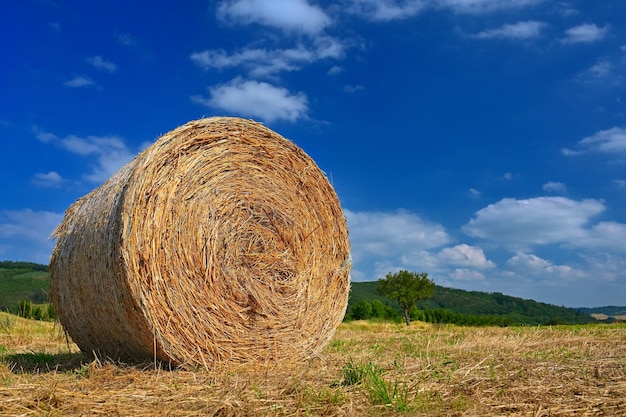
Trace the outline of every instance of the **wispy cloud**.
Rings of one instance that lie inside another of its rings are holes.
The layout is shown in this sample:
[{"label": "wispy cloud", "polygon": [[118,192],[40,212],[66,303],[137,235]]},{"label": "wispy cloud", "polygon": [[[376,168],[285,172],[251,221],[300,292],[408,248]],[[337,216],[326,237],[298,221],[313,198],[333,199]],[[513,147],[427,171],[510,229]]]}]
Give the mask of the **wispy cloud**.
[{"label": "wispy cloud", "polygon": [[436,7],[441,7],[446,8],[456,13],[473,14],[479,14],[490,13],[502,10],[510,10],[519,9],[540,4],[546,0],[442,0],[440,1],[434,1],[433,4]]},{"label": "wispy cloud", "polygon": [[349,84],[351,85],[345,85],[343,88],[344,91],[351,94],[357,93],[365,90],[365,87],[361,85],[353,85]]},{"label": "wispy cloud", "polygon": [[32,177],[32,182],[37,185],[43,187],[55,188],[61,186],[64,180],[56,171],[50,171],[46,173],[37,173]]},{"label": "wispy cloud", "polygon": [[610,154],[626,152],[626,128],[622,127],[614,127],[610,129],[600,131],[591,136],[585,138],[579,141],[576,146],[577,149],[564,148],[561,150],[564,155],[569,156],[573,156],[589,152],[610,153]]},{"label": "wispy cloud", "polygon": [[115,33],[114,36],[117,41],[121,44],[125,46],[132,47],[138,46],[139,42],[139,40],[134,36],[128,33]]},{"label": "wispy cloud", "polygon": [[96,68],[104,70],[111,73],[116,72],[118,68],[117,65],[110,61],[104,59],[99,55],[86,58],[86,62],[95,67]]},{"label": "wispy cloud", "polygon": [[429,0],[349,0],[345,2],[345,12],[359,16],[367,20],[383,22],[410,18],[421,14],[431,9],[445,10],[460,14],[471,14],[476,15],[496,12],[503,10],[519,9],[541,3],[546,0]]},{"label": "wispy cloud", "polygon": [[540,37],[542,29],[546,27],[547,23],[536,21],[526,21],[512,24],[506,24],[497,28],[485,30],[470,36],[471,37],[477,39],[498,39],[521,40],[526,40]]},{"label": "wispy cloud", "polygon": [[365,19],[373,21],[387,21],[405,19],[410,18],[420,13],[428,6],[428,2],[424,0],[409,0],[400,2],[392,0],[352,0],[347,2],[346,11],[348,13],[358,15]]},{"label": "wispy cloud", "polygon": [[572,44],[577,43],[591,43],[599,41],[605,37],[609,30],[608,26],[603,27],[599,27],[595,24],[583,24],[567,29],[565,32],[565,37],[560,40],[564,43]]},{"label": "wispy cloud", "polygon": [[566,193],[567,189],[567,187],[565,183],[559,182],[549,181],[542,186],[542,189],[547,192],[562,194]]},{"label": "wispy cloud", "polygon": [[216,69],[220,70],[229,68],[240,67],[246,68],[252,77],[267,77],[285,71],[299,70],[302,66],[326,58],[340,59],[344,54],[345,47],[339,40],[325,36],[317,38],[312,45],[308,47],[301,44],[294,48],[272,50],[257,48],[247,48],[230,54],[223,50],[207,50],[191,54],[190,58],[195,64],[204,69]]},{"label": "wispy cloud", "polygon": [[470,198],[475,199],[479,199],[482,195],[482,194],[478,189],[474,188],[470,188],[468,191],[468,194]]},{"label": "wispy cloud", "polygon": [[585,226],[590,222],[591,218],[603,212],[606,208],[601,201],[590,199],[579,201],[561,197],[538,197],[524,200],[518,200],[509,198],[501,200],[478,211],[468,224],[463,226],[462,230],[470,236],[491,241],[512,249],[525,249],[535,245],[562,244],[588,236],[590,232]]},{"label": "wispy cloud", "polygon": [[63,85],[67,87],[76,88],[92,86],[96,86],[97,84],[88,77],[86,76],[80,76],[78,75],[73,77],[73,78],[69,80],[64,82]]},{"label": "wispy cloud", "polygon": [[278,120],[294,121],[307,117],[308,109],[307,98],[305,94],[300,92],[293,94],[284,88],[275,86],[265,82],[253,81],[245,81],[239,77],[227,83],[215,86],[210,88],[210,96],[206,98],[199,96],[192,96],[191,99],[195,102],[203,105],[248,117],[259,118],[267,122]]},{"label": "wispy cloud", "polygon": [[293,33],[302,33],[311,35],[320,33],[332,23],[332,19],[318,6],[310,4],[305,0],[287,0],[283,1],[267,0],[227,0],[220,3],[217,9],[217,15],[220,20],[233,24],[248,24],[255,23]]},{"label": "wispy cloud", "polygon": [[59,137],[52,133],[35,128],[36,137],[43,142],[48,143],[52,143],[74,154],[87,157],[95,157],[95,162],[92,167],[92,172],[83,176],[86,180],[97,183],[103,182],[133,158],[134,154],[127,148],[122,138],[115,136],[92,136],[82,137],[74,135],[70,135],[63,137]]}]

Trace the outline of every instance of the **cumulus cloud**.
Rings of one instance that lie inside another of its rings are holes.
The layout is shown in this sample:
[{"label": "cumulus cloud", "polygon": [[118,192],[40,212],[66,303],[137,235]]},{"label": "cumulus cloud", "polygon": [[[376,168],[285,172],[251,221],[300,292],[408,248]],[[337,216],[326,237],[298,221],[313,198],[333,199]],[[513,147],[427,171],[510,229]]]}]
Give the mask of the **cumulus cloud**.
[{"label": "cumulus cloud", "polygon": [[84,76],[77,76],[79,75],[75,76],[71,79],[64,82],[63,85],[67,87],[73,88],[77,88],[90,86],[94,86],[97,84],[88,77]]},{"label": "cumulus cloud", "polygon": [[561,41],[568,44],[579,43],[591,43],[599,41],[605,37],[609,30],[608,26],[600,27],[594,24],[583,24],[567,29],[565,32],[565,37]]},{"label": "cumulus cloud", "polygon": [[321,32],[332,23],[332,19],[319,7],[311,4],[305,0],[286,0],[282,1],[268,0],[228,0],[220,3],[217,9],[217,17],[223,21],[233,24],[248,24],[255,23],[279,29],[288,32],[298,32],[308,34],[316,34]]},{"label": "cumulus cloud", "polygon": [[298,70],[304,65],[326,58],[338,59],[344,55],[344,45],[334,38],[325,36],[316,39],[311,48],[300,45],[294,48],[269,50],[257,48],[249,48],[230,54],[223,50],[207,50],[191,54],[190,58],[195,64],[204,69],[224,69],[238,67],[245,67],[253,77],[266,77],[284,71],[291,71]]},{"label": "cumulus cloud", "polygon": [[47,264],[54,244],[50,239],[50,235],[62,219],[64,214],[47,211],[35,211],[31,209],[9,210],[0,211],[0,254],[3,259],[36,262]]},{"label": "cumulus cloud", "polygon": [[427,249],[437,247],[449,243],[450,237],[442,226],[425,220],[416,214],[405,210],[399,210],[392,212],[369,212],[345,210],[352,243],[352,255],[355,262],[371,257],[378,258],[397,258],[411,251]]},{"label": "cumulus cloud", "polygon": [[523,248],[532,245],[539,245],[569,242],[587,235],[585,228],[590,219],[604,211],[605,207],[601,201],[590,199],[578,201],[562,197],[540,197],[524,200],[518,200],[509,198],[501,200],[478,211],[472,219],[461,229],[466,233],[471,236],[496,242],[512,248]]},{"label": "cumulus cloud", "polygon": [[[350,234],[351,246],[351,253],[354,263],[351,273],[353,280],[357,281],[378,279],[384,277],[387,273],[405,269],[412,264],[407,263],[407,259],[414,259],[411,255],[412,251],[418,253],[447,244],[450,240],[449,236],[441,225],[423,219],[417,214],[404,210],[398,210],[391,212],[381,212],[353,211],[345,209]],[[420,268],[427,267],[421,263]]]},{"label": "cumulus cloud", "polygon": [[433,271],[442,271],[449,270],[451,266],[478,269],[488,269],[493,268],[497,265],[488,259],[482,249],[478,247],[465,244],[458,245],[444,248],[437,252],[427,251],[419,251],[403,256],[402,261],[405,265],[420,267]]},{"label": "cumulus cloud", "polygon": [[622,127],[614,127],[610,129],[600,131],[591,136],[584,138],[577,143],[577,149],[573,150],[568,148],[563,148],[562,153],[567,156],[574,156],[582,153],[589,152],[611,153],[626,152],[626,128]]},{"label": "cumulus cloud", "polygon": [[286,88],[277,87],[265,82],[251,81],[245,81],[239,77],[230,82],[210,88],[210,97],[193,96],[192,100],[197,103],[232,113],[236,113],[248,117],[259,118],[267,122],[278,120],[294,121],[307,117],[308,107],[306,95],[302,93],[291,94]]},{"label": "cumulus cloud", "polygon": [[557,193],[561,194],[566,193],[567,189],[567,187],[565,183],[559,182],[549,181],[542,186],[542,189],[547,192]]},{"label": "cumulus cloud", "polygon": [[498,39],[521,40],[526,40],[539,37],[543,28],[547,26],[545,23],[536,21],[527,21],[511,24],[506,24],[497,28],[485,30],[470,36],[477,39]]},{"label": "cumulus cloud", "polygon": [[82,137],[74,135],[70,135],[63,137],[59,137],[52,133],[36,129],[36,137],[43,142],[48,143],[53,143],[70,152],[82,156],[96,157],[95,163],[92,168],[92,172],[86,175],[85,179],[94,183],[102,182],[106,180],[134,157],[121,138],[117,136],[92,136]]},{"label": "cumulus cloud", "polygon": [[88,57],[85,61],[96,68],[104,70],[108,72],[112,73],[117,71],[117,65],[110,61],[103,59],[100,55],[96,56]]},{"label": "cumulus cloud", "polygon": [[568,243],[568,245],[577,248],[582,248],[606,251],[612,251],[620,253],[626,253],[626,225],[615,222],[606,221],[600,222],[592,227],[579,239]]},{"label": "cumulus cloud", "polygon": [[63,178],[55,171],[50,171],[47,173],[37,173],[33,176],[32,181],[36,185],[44,187],[59,187],[63,182]]},{"label": "cumulus cloud", "polygon": [[485,275],[481,272],[473,269],[461,268],[457,268],[447,273],[447,278],[455,283],[470,282],[474,285],[478,282],[485,281],[486,279]]},{"label": "cumulus cloud", "polygon": [[587,275],[582,271],[577,270],[569,265],[557,265],[545,259],[530,253],[519,252],[507,261],[505,265],[512,270],[524,274],[531,275],[537,278],[541,278],[545,279],[551,277],[571,278],[578,277],[583,277]]},{"label": "cumulus cloud", "polygon": [[352,0],[347,3],[346,12],[360,16],[368,20],[375,21],[389,21],[409,18],[418,14],[427,7],[428,2],[424,0],[407,0],[403,1],[387,0]]}]

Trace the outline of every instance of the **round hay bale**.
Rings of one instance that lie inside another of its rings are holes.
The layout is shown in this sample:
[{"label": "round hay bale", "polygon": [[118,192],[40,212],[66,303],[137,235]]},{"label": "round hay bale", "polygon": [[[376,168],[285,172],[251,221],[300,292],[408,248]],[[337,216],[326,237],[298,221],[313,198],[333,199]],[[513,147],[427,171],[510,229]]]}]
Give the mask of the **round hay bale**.
[{"label": "round hay bale", "polygon": [[298,361],[319,352],[332,336],[345,314],[349,289],[350,252],[347,225],[337,197],[327,178],[308,155],[293,143],[260,124],[237,118],[216,117],[193,121],[164,135],[99,187],[73,204],[54,234],[57,240],[50,263],[51,285],[50,297],[65,329],[82,351],[117,359],[154,359],[182,366],[210,367],[226,362]]}]

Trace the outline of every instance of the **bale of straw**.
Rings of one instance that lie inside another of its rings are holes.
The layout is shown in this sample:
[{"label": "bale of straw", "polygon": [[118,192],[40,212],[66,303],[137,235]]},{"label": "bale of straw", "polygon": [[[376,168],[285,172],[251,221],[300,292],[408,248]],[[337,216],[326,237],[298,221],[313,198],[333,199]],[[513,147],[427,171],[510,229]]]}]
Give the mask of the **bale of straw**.
[{"label": "bale of straw", "polygon": [[117,359],[154,359],[182,366],[212,367],[216,364],[303,360],[322,350],[342,320],[347,306],[350,276],[349,240],[345,218],[334,190],[325,175],[305,152],[288,140],[260,124],[237,118],[216,117],[193,121],[164,135],[99,187],[74,203],[53,235],[57,240],[50,263],[51,297],[65,330],[83,351]]}]

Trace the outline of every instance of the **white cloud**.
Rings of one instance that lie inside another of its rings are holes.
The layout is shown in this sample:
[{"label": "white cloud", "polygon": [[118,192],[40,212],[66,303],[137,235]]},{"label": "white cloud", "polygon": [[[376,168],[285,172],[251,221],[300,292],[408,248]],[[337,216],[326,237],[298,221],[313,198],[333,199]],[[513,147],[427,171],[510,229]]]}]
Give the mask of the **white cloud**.
[{"label": "white cloud", "polygon": [[591,228],[579,239],[569,242],[568,245],[577,248],[582,248],[600,250],[605,252],[610,251],[621,253],[626,253],[626,224],[622,224],[615,222],[604,221],[606,222],[600,222]]},{"label": "white cloud", "polygon": [[310,4],[305,0],[285,0],[281,1],[271,0],[228,0],[220,3],[217,9],[218,18],[224,21],[235,24],[248,24],[255,23],[283,30],[289,32],[299,32],[309,34],[315,34],[319,33],[332,23],[331,19],[321,8]]},{"label": "white cloud", "polygon": [[519,200],[508,198],[479,210],[471,220],[461,228],[466,233],[471,236],[496,242],[512,248],[523,248],[534,245],[570,242],[588,235],[584,227],[593,216],[597,215],[605,210],[604,204],[600,201],[591,199],[577,201],[561,197],[539,197],[525,200]]},{"label": "white cloud", "polygon": [[389,21],[410,18],[420,13],[429,3],[424,0],[407,0],[403,1],[387,0],[352,0],[347,3],[346,12],[358,15],[368,20],[375,21]]},{"label": "white cloud", "polygon": [[103,59],[100,55],[86,58],[86,62],[99,69],[105,70],[106,71],[112,73],[117,71],[117,65],[110,61]]},{"label": "white cloud", "polygon": [[339,74],[344,71],[344,68],[339,66],[332,66],[328,71],[328,75],[335,75]]},{"label": "white cloud", "polygon": [[459,266],[472,267],[481,269],[494,267],[496,265],[491,261],[487,260],[485,255],[482,249],[477,247],[466,245],[468,244],[461,244],[453,247],[445,248],[440,251],[438,255],[440,260],[444,262]]},{"label": "white cloud", "polygon": [[54,134],[36,129],[35,132],[38,139],[46,143],[53,143],[72,153],[83,156],[96,156],[96,162],[92,168],[92,172],[84,177],[91,182],[103,182],[106,180],[134,157],[121,138],[117,136],[94,136],[80,137],[75,135],[71,135],[61,138]]},{"label": "white cloud", "polygon": [[445,271],[450,270],[450,266],[479,269],[489,269],[497,266],[493,262],[487,259],[485,253],[481,248],[464,244],[460,244],[455,246],[444,248],[438,252],[425,251],[425,250],[413,252],[403,256],[402,261],[404,265],[420,267],[433,271]]},{"label": "white cloud", "polygon": [[31,209],[12,211],[8,210],[0,211],[0,258],[9,260],[38,262],[47,264],[54,244],[50,239],[50,235],[62,219],[63,214],[46,211],[35,211]]},{"label": "white cloud", "polygon": [[617,187],[620,188],[626,188],[626,180],[620,179],[614,179],[613,181],[612,179],[612,184]]},{"label": "white cloud", "polygon": [[95,86],[97,84],[88,77],[84,76],[76,76],[73,78],[63,83],[63,85],[68,87],[75,88],[91,86]]},{"label": "white cloud", "polygon": [[470,282],[475,285],[477,282],[481,282],[486,280],[485,276],[482,272],[471,269],[461,268],[457,268],[447,274],[447,277],[456,283],[463,282]]},{"label": "white cloud", "polygon": [[565,32],[565,37],[561,41],[564,43],[593,43],[602,40],[608,32],[609,28],[606,26],[601,28],[594,24],[584,24],[567,29]]},{"label": "white cloud", "polygon": [[193,96],[192,100],[197,103],[232,113],[236,113],[248,117],[259,118],[265,121],[283,120],[294,121],[307,117],[308,108],[306,95],[303,93],[291,94],[287,89],[274,86],[265,82],[251,81],[244,81],[239,77],[226,84],[223,84],[210,88],[210,99],[199,96]]},{"label": "white cloud", "polygon": [[542,189],[547,192],[559,193],[560,194],[566,193],[567,189],[566,183],[550,181],[543,185]]},{"label": "white cloud", "polygon": [[253,49],[246,49],[230,54],[223,50],[208,50],[191,54],[190,58],[197,65],[204,69],[222,69],[238,67],[246,67],[252,77],[266,77],[282,71],[291,71],[298,70],[304,65],[323,59],[330,58],[335,59],[340,58],[344,55],[345,47],[341,42],[331,37],[324,36],[316,39],[313,46],[307,48],[302,44],[295,48],[270,50],[257,48]]},{"label": "white cloud", "polygon": [[543,28],[547,26],[545,23],[536,21],[527,21],[523,22],[519,22],[514,24],[506,24],[494,29],[491,29],[483,31],[471,36],[472,37],[478,39],[499,39],[522,40],[526,40],[539,37]]},{"label": "white cloud", "polygon": [[55,171],[51,171],[47,173],[37,173],[33,176],[32,181],[36,185],[44,187],[59,187],[63,182],[63,178]]},{"label": "white cloud", "polygon": [[602,59],[589,68],[587,74],[594,78],[604,78],[608,77],[612,74],[614,67],[612,63],[605,59]]},{"label": "white cloud", "polygon": [[370,258],[398,258],[412,251],[428,249],[446,244],[451,239],[441,225],[424,220],[416,214],[403,210],[399,210],[392,212],[360,212],[345,210],[351,238],[352,254],[355,263]]},{"label": "white cloud", "polygon": [[577,143],[578,150],[573,150],[566,148],[562,149],[562,153],[567,156],[572,156],[587,152],[613,153],[626,151],[626,128],[622,127],[614,127],[610,129],[600,131],[591,136],[584,138]]},{"label": "white cloud", "polygon": [[535,5],[545,1],[543,0],[439,0],[432,3],[438,6],[447,8],[456,13],[476,14],[491,13],[497,11],[503,10],[518,9]]},{"label": "white cloud", "polygon": [[470,198],[475,199],[479,199],[482,195],[482,193],[478,190],[474,188],[470,188],[468,192]]},{"label": "white cloud", "polygon": [[506,266],[519,274],[524,274],[538,278],[544,279],[549,278],[579,278],[587,276],[584,272],[576,269],[568,265],[556,265],[551,262],[533,254],[519,252],[508,260],[507,259]]}]

